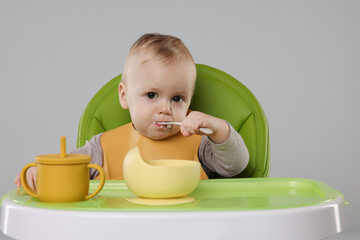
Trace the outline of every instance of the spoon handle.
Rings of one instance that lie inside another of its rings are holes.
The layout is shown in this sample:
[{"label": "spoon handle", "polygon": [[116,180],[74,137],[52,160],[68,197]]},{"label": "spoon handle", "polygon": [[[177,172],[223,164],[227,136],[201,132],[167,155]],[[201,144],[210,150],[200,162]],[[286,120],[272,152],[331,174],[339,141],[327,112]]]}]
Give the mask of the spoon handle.
[{"label": "spoon handle", "polygon": [[209,135],[213,134],[213,131],[209,128],[200,128],[199,130],[203,133]]}]

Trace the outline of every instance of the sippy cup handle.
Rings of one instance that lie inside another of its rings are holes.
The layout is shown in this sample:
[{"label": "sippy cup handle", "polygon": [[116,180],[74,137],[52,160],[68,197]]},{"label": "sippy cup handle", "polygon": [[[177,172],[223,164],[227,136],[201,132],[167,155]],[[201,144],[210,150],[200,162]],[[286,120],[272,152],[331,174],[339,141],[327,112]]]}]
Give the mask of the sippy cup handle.
[{"label": "sippy cup handle", "polygon": [[90,163],[88,165],[87,163],[87,168],[94,168],[99,171],[100,177],[100,182],[98,187],[93,193],[86,196],[85,197],[86,201],[87,200],[94,196],[98,193],[100,192],[103,187],[105,183],[105,175],[103,169],[99,165]]},{"label": "sippy cup handle", "polygon": [[27,170],[31,167],[36,167],[37,165],[35,161],[24,166],[21,172],[21,183],[23,187],[24,190],[30,195],[34,197],[38,198],[38,196],[35,191],[31,189],[28,183],[26,178],[26,174]]}]

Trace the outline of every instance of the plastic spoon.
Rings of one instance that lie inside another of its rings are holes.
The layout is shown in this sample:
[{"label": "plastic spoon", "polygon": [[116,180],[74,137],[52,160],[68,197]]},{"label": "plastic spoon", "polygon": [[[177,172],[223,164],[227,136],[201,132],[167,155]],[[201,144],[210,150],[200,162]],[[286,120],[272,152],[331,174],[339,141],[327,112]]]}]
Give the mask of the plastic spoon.
[{"label": "plastic spoon", "polygon": [[[181,122],[154,122],[154,124],[159,125],[165,125],[169,128],[171,128],[171,125],[181,125]],[[209,135],[213,134],[213,131],[209,128],[200,128],[199,130],[203,133]]]}]

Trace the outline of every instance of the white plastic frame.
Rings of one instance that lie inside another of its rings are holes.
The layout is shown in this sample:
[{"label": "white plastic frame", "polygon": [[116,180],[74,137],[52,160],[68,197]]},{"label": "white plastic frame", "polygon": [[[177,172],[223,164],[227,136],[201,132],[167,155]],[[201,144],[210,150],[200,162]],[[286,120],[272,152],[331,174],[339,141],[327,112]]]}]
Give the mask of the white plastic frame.
[{"label": "white plastic frame", "polygon": [[4,234],[16,239],[47,239],[61,239],[124,239],[128,240],[133,239],[179,240],[190,239],[274,239],[278,240],[285,239],[299,240],[324,239],[341,232],[344,228],[343,205],[343,198],[339,195],[336,199],[319,205],[295,208],[273,210],[192,212],[120,212],[76,211],[45,209],[18,205],[5,198],[2,203],[1,210],[1,222],[0,229]]}]

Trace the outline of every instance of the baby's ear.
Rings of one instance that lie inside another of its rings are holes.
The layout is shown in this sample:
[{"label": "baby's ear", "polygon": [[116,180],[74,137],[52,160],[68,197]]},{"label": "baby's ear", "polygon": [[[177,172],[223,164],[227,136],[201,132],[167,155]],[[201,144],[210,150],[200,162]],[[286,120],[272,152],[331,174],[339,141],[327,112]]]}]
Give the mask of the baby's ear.
[{"label": "baby's ear", "polygon": [[126,97],[127,97],[126,92],[126,84],[122,82],[119,85],[118,89],[119,95],[119,99],[120,105],[121,105],[123,109],[128,109],[128,105]]}]

